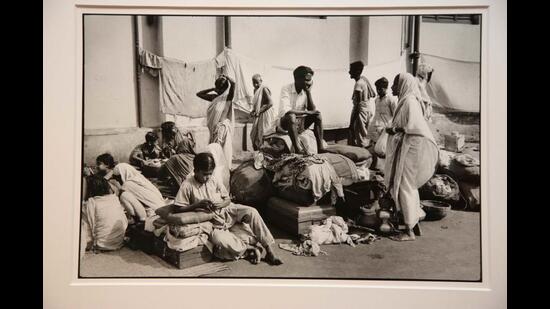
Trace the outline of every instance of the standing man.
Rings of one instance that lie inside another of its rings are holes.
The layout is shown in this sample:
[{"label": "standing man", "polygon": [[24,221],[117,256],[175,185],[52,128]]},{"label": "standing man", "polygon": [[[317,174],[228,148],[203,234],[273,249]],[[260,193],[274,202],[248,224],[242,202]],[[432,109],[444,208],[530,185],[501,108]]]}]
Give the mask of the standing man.
[{"label": "standing man", "polygon": [[366,77],[361,75],[365,66],[361,61],[357,61],[350,64],[350,68],[349,72],[350,78],[356,81],[352,95],[353,107],[352,113],[350,119],[350,124],[349,128],[350,134],[348,141],[348,144],[365,148],[370,146],[370,140],[368,136],[368,129],[371,122],[375,115],[375,104],[372,98],[377,97],[374,89]]},{"label": "standing man", "polygon": [[314,71],[310,68],[306,66],[299,66],[293,72],[294,82],[282,87],[280,99],[279,112],[279,122],[277,125],[277,132],[283,134],[288,134],[296,153],[308,154],[300,142],[299,135],[307,129],[313,124],[313,129],[317,145],[318,154],[326,152],[323,143],[323,131],[321,114],[316,108],[311,95],[311,88],[313,84],[313,79]]}]

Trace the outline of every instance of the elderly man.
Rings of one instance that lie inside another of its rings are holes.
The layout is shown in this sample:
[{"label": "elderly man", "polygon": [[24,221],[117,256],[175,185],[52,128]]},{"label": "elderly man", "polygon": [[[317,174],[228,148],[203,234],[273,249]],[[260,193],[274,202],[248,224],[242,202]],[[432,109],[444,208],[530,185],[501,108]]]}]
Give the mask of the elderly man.
[{"label": "elderly man", "polygon": [[313,83],[314,70],[306,66],[299,66],[293,72],[294,82],[282,87],[279,108],[279,121],[277,127],[277,133],[289,135],[293,146],[296,153],[309,154],[307,150],[303,148],[298,136],[313,124],[313,129],[317,146],[317,152],[320,153],[326,152],[323,143],[323,131],[321,114],[316,108],[311,95],[311,87]]}]

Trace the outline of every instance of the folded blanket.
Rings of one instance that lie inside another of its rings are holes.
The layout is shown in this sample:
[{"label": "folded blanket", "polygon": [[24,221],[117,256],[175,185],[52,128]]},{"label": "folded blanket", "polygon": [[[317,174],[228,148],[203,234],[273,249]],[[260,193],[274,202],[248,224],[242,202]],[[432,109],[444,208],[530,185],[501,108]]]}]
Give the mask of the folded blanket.
[{"label": "folded blanket", "polygon": [[207,212],[198,211],[194,211],[175,213],[177,210],[177,206],[173,205],[168,205],[158,209],[154,212],[163,219],[169,224],[182,225],[199,223],[209,221],[214,218],[215,214]]},{"label": "folded blanket", "polygon": [[203,222],[196,224],[179,225],[171,224],[169,225],[170,233],[178,238],[186,238],[198,235],[202,233],[209,234],[213,231],[213,226],[211,222]]}]

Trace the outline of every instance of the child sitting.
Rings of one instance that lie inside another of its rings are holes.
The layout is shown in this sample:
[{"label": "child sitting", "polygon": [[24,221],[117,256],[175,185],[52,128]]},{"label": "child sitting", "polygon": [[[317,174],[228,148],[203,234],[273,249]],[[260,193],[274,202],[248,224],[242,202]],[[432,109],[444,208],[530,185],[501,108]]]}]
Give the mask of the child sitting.
[{"label": "child sitting", "polygon": [[155,132],[151,131],[145,135],[145,143],[136,146],[132,151],[130,155],[129,162],[132,165],[138,167],[142,167],[147,160],[160,158],[162,154],[161,147],[157,144],[158,136]]},{"label": "child sitting", "polygon": [[110,186],[107,180],[100,176],[95,175],[87,177],[87,186],[90,198],[82,205],[82,236],[86,241],[86,247],[90,247],[94,250],[116,250],[122,247],[126,229],[128,225],[126,216],[117,196],[111,192]]}]

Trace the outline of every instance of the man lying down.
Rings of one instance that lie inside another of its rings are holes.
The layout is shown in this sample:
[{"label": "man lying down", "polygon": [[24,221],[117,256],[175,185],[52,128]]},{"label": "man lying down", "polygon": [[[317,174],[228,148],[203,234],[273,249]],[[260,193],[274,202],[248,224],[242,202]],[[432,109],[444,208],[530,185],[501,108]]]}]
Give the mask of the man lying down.
[{"label": "man lying down", "polygon": [[[207,151],[196,155],[193,161],[194,171],[183,182],[175,198],[174,205],[182,212],[198,210],[212,211],[215,215],[212,221],[214,229],[210,236],[210,240],[214,246],[214,255],[222,259],[233,260],[250,255],[254,257],[253,264],[260,263],[261,255],[260,248],[265,248],[266,252],[265,259],[270,265],[279,265],[284,262],[274,253],[274,238],[256,209],[248,206],[232,203],[227,190],[224,185],[212,176],[215,166],[214,156]],[[245,242],[233,232],[238,223],[247,223],[255,239],[262,247],[256,246],[249,242]]]}]

